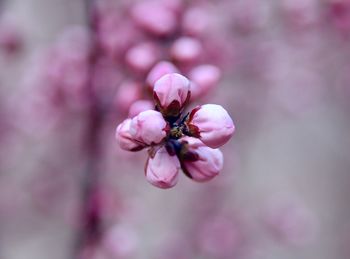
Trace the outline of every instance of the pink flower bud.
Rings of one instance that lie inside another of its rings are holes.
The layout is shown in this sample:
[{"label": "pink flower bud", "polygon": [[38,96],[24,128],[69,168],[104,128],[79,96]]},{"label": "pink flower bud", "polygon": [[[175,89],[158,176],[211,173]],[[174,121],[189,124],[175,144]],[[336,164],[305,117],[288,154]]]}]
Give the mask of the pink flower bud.
[{"label": "pink flower bud", "polygon": [[149,73],[146,80],[147,84],[152,90],[153,92],[153,88],[156,81],[166,74],[174,73],[178,73],[179,72],[177,68],[171,63],[167,61],[161,61],[155,65]]},{"label": "pink flower bud", "polygon": [[138,73],[147,73],[151,68],[157,61],[159,57],[159,54],[157,50],[156,46],[151,43],[142,43],[140,44],[135,46],[128,50],[126,54],[126,62],[131,69]]},{"label": "pink flower bud", "polygon": [[154,2],[146,1],[138,3],[134,6],[131,12],[132,17],[137,25],[149,32],[157,36],[165,36],[170,34],[174,32],[176,28],[177,23],[175,13],[169,8],[165,5],[160,2]]},{"label": "pink flower bud", "polygon": [[186,170],[190,177],[195,181],[202,182],[210,180],[220,173],[223,167],[223,156],[222,152],[218,149],[213,149],[205,145],[198,139],[190,137],[186,137],[181,139],[182,143],[187,143],[189,151],[196,154],[196,158],[195,161],[187,161],[185,158],[183,164],[183,169]]},{"label": "pink flower bud", "polygon": [[203,143],[212,148],[217,148],[225,144],[231,137],[235,129],[233,122],[230,116],[227,112],[222,106],[213,104],[207,104],[205,105],[199,106],[191,111],[188,121],[186,123],[189,131],[192,136],[200,138]]},{"label": "pink flower bud", "polygon": [[184,37],[177,39],[172,46],[170,51],[171,53],[172,58],[179,62],[187,63],[196,61],[198,59],[202,52],[202,45],[197,39],[189,37]]},{"label": "pink flower bud", "polygon": [[215,87],[220,79],[221,75],[221,72],[219,68],[215,66],[211,65],[202,65],[195,67],[191,72],[190,70],[189,78],[193,84],[191,84],[191,98],[194,99],[201,97],[208,93],[209,91]]},{"label": "pink flower bud", "polygon": [[163,76],[158,80],[156,82],[154,86],[154,93],[153,91],[154,98],[160,111],[167,116],[177,116],[188,102],[190,97],[190,84],[189,80],[185,77],[181,75],[176,73],[168,74]]},{"label": "pink flower bud", "polygon": [[166,189],[175,186],[178,180],[178,175],[180,167],[180,163],[176,155],[173,156],[169,155],[164,146],[160,148],[160,149],[156,151],[154,155],[151,154],[146,164],[145,170],[145,174],[148,181],[153,185],[160,188]]},{"label": "pink flower bud", "polygon": [[122,110],[127,112],[132,104],[136,101],[141,98],[142,94],[141,92],[142,88],[142,87],[138,82],[132,81],[124,81],[119,87],[114,100],[115,104],[115,106]]},{"label": "pink flower bud", "polygon": [[144,144],[137,142],[139,141],[134,140],[130,133],[130,131],[131,119],[127,119],[122,122],[122,123],[118,125],[115,136],[121,148],[128,151],[136,151],[141,150],[144,146]]},{"label": "pink flower bud", "polygon": [[157,144],[161,142],[165,137],[167,133],[167,123],[164,119],[161,113],[153,110],[150,110],[142,112],[132,119],[130,127],[130,133],[133,138],[138,141],[147,145]]},{"label": "pink flower bud", "polygon": [[129,117],[131,118],[136,116],[140,113],[144,111],[151,110],[155,109],[154,108],[154,104],[152,101],[146,100],[139,100],[135,102],[130,106],[129,113]]}]

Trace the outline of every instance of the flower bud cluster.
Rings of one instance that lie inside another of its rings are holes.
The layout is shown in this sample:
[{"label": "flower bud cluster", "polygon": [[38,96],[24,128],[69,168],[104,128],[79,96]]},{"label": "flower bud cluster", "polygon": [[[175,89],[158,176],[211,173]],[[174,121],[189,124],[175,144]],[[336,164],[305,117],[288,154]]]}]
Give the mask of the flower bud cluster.
[{"label": "flower bud cluster", "polygon": [[[213,58],[213,40],[210,32],[214,21],[210,14],[210,9],[206,4],[192,3],[185,3],[181,0],[156,0],[119,3],[115,1],[105,0],[96,0],[92,6],[91,35],[89,29],[83,26],[73,26],[64,31],[53,44],[49,45],[41,59],[36,60],[29,71],[26,82],[39,88],[39,100],[32,100],[34,108],[46,106],[37,113],[48,113],[49,117],[56,118],[65,110],[79,114],[84,113],[87,107],[95,106],[105,111],[117,112],[123,116],[128,114],[130,118],[142,111],[149,110],[153,99],[152,93],[156,81],[166,74],[179,73],[189,78],[191,82],[191,95],[187,101],[195,101],[205,96],[217,86],[222,74],[223,63]],[[175,111],[181,108],[171,106],[169,112]],[[180,95],[173,105],[178,105],[178,101],[183,101]],[[92,99],[96,100],[98,104],[92,104]]]},{"label": "flower bud cluster", "polygon": [[195,107],[187,115],[184,111],[191,95],[191,83],[186,77],[177,73],[170,73],[164,75],[154,82],[153,94],[156,110],[150,110],[142,111],[134,117],[125,120],[116,128],[116,138],[121,148],[130,151],[137,151],[147,148],[149,156],[145,168],[145,174],[148,181],[155,186],[166,189],[176,185],[180,169],[190,178],[198,182],[203,182],[212,179],[223,169],[223,155],[218,148],[228,142],[232,135],[235,128],[231,117],[222,106],[214,104],[207,104]]},{"label": "flower bud cluster", "polygon": [[212,44],[216,41],[209,32],[214,29],[212,25],[217,22],[210,14],[210,5],[195,3],[187,3],[181,0],[156,0],[127,3],[122,6],[115,6],[107,1],[100,0],[96,2],[95,11],[95,22],[99,45],[103,54],[115,63],[115,70],[122,71],[123,76],[117,84],[118,88],[113,102],[114,108],[126,114],[132,114],[131,108],[134,102],[153,99],[152,93],[156,81],[166,74],[179,73],[188,77],[191,81],[192,94],[189,98],[193,101],[203,97],[216,87],[221,77],[223,63],[212,57],[220,52],[209,51],[217,48]]}]

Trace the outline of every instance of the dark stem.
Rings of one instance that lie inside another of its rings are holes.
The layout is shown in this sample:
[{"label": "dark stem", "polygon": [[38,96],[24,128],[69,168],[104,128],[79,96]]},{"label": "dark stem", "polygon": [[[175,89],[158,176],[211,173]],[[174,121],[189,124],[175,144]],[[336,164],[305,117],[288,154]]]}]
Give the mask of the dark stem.
[{"label": "dark stem", "polygon": [[80,222],[80,227],[76,243],[76,247],[75,256],[81,253],[83,249],[95,247],[99,242],[102,234],[100,209],[99,180],[98,163],[100,154],[99,149],[99,137],[104,113],[96,95],[95,94],[93,88],[93,80],[95,64],[99,55],[99,51],[95,37],[95,30],[94,17],[92,17],[93,0],[86,0],[87,23],[89,27],[90,35],[90,51],[88,71],[88,81],[86,87],[86,92],[89,103],[87,110],[87,126],[86,135],[83,140],[84,146],[84,152],[87,163],[84,175],[82,177],[82,184]]}]

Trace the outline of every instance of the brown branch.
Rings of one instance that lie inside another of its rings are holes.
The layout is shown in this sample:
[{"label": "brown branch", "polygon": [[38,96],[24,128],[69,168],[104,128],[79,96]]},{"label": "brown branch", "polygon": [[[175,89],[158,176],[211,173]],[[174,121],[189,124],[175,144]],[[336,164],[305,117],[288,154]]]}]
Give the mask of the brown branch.
[{"label": "brown branch", "polygon": [[85,0],[86,6],[87,22],[90,34],[90,51],[88,71],[88,81],[86,87],[86,92],[89,102],[87,113],[86,135],[83,139],[85,145],[83,152],[85,153],[87,162],[85,172],[82,181],[82,190],[81,197],[82,201],[80,217],[80,227],[77,238],[75,248],[75,255],[79,254],[85,248],[90,246],[93,247],[97,245],[100,241],[102,232],[101,225],[99,186],[99,182],[98,161],[100,156],[99,147],[99,139],[101,127],[104,118],[104,114],[99,103],[98,99],[93,90],[93,78],[95,66],[100,52],[95,38],[96,32],[95,26],[92,15],[93,0]]}]

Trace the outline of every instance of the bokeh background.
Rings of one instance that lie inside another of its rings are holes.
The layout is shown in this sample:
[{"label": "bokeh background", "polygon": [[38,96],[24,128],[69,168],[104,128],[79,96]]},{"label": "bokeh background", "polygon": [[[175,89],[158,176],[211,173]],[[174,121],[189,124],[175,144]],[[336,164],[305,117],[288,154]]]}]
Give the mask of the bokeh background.
[{"label": "bokeh background", "polygon": [[[1,259],[122,258],[154,259],[191,258],[270,259],[278,258],[321,259],[350,259],[350,171],[350,120],[350,0],[249,0],[185,1],[179,12],[184,13],[190,8],[199,8],[204,14],[204,37],[198,37],[209,46],[207,61],[212,62],[222,70],[222,78],[218,86],[198,102],[221,104],[228,110],[236,125],[235,136],[222,149],[225,159],[224,169],[219,176],[207,183],[196,183],[182,175],[178,184],[170,190],[157,189],[145,180],[144,168],[147,152],[129,153],[120,150],[114,138],[115,127],[128,115],[115,97],[124,78],[143,78],[138,74],[132,74],[123,62],[128,48],[145,40],[144,36],[129,42],[130,9],[138,1],[28,0],[2,0],[0,7],[0,252]],[[100,66],[88,67],[90,60],[86,58],[87,42],[95,37],[91,27],[92,7],[100,17],[107,17],[107,35],[111,36],[111,57],[106,50]],[[98,188],[93,199],[98,205],[99,232],[94,240],[86,240],[89,225],[84,220],[84,209],[91,200],[87,199],[86,188],[91,180]],[[89,100],[84,91],[95,94],[102,105],[96,110],[103,115],[101,121],[91,119]],[[73,88],[63,90],[63,102],[54,89],[65,83]],[[97,73],[93,91],[87,87],[91,73]],[[62,52],[48,53],[58,44],[64,45]],[[198,25],[203,21],[195,16],[190,24]],[[92,124],[98,124],[97,132],[91,132]],[[112,48],[120,43],[125,49]],[[41,78],[48,72],[53,78]]]}]

